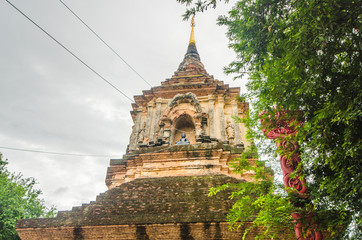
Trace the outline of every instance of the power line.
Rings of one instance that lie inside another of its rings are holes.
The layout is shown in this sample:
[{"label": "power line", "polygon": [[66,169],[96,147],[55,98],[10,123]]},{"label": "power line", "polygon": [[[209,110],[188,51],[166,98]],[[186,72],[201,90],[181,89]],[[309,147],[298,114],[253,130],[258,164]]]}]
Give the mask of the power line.
[{"label": "power line", "polygon": [[173,127],[174,129],[180,132],[186,133],[190,133],[197,132],[195,130],[187,131],[181,130],[175,127]]},{"label": "power line", "polygon": [[121,57],[115,50],[100,37],[95,31],[80,18],[75,12],[71,9],[61,0],[59,0],[72,14],[88,28],[97,38],[101,41],[115,54],[131,69],[146,83],[151,87],[153,86],[139,74],[136,70]]},{"label": "power line", "polygon": [[[119,157],[119,155],[115,156],[107,155],[97,155],[81,154],[71,153],[57,152],[47,151],[37,150],[18,148],[8,147],[4,146],[0,146],[0,149],[4,149],[16,151],[28,152],[46,154],[58,155],[67,156],[88,157],[101,157],[114,158]],[[169,145],[171,146],[163,147],[163,148],[148,152],[142,152],[135,154],[127,154],[128,157],[137,156],[141,154],[148,154],[161,152],[174,147],[177,145]]]},{"label": "power line", "polygon": [[53,40],[64,49],[79,61],[89,69],[103,80],[120,93],[125,97],[129,99],[132,103],[134,101],[105,78],[92,68],[86,63],[61,43],[57,40],[50,34],[36,23],[24,13],[14,5],[10,2],[7,0],[5,1],[8,3],[15,9],[25,17],[32,23],[36,26]]},{"label": "power line", "polygon": [[70,156],[87,157],[111,157],[109,158],[116,157],[120,157],[118,156],[101,155],[97,155],[81,154],[72,153],[56,152],[49,151],[33,150],[29,149],[17,148],[1,146],[0,145],[0,149],[4,149],[17,151],[30,152],[37,153],[48,154],[57,155]]}]

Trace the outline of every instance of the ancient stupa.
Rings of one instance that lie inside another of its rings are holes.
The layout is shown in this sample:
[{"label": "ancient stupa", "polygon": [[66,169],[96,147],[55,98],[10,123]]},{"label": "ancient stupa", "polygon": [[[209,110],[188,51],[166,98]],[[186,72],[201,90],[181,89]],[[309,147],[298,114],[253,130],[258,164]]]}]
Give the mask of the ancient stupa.
[{"label": "ancient stupa", "polygon": [[[248,103],[235,100],[240,93],[240,88],[232,88],[207,73],[201,61],[196,47],[194,33],[194,21],[192,21],[191,35],[186,54],[174,75],[157,86],[145,91],[140,95],[134,97],[131,114],[134,124],[126,154],[120,159],[111,159],[106,178],[106,184],[109,190],[97,196],[96,201],[76,207],[69,211],[60,211],[55,218],[19,220],[17,230],[21,239],[149,239],[241,239],[247,223],[237,231],[229,231],[226,216],[233,203],[227,192],[208,198],[208,189],[230,182],[250,181],[251,172],[240,175],[233,172],[228,163],[241,154],[250,143],[245,139],[246,129],[243,123],[235,122],[233,116],[244,117],[248,110]],[[255,235],[249,232],[248,239],[253,239]]]}]

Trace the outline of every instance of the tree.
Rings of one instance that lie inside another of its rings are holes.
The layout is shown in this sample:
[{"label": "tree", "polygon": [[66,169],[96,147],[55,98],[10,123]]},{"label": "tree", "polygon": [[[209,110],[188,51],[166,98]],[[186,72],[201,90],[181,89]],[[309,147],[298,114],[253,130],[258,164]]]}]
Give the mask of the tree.
[{"label": "tree", "polygon": [[[263,111],[273,112],[275,107],[292,111],[302,111],[305,121],[297,136],[300,145],[305,176],[308,180],[311,198],[317,213],[327,213],[325,227],[332,232],[341,227],[345,221],[353,221],[357,224],[349,229],[355,232],[355,237],[359,239],[361,232],[362,187],[361,148],[362,104],[361,53],[361,1],[347,0],[311,0],[307,1],[295,0],[239,0],[226,16],[219,17],[218,24],[227,26],[230,46],[237,53],[237,58],[225,69],[226,73],[236,74],[236,79],[241,77],[247,72],[249,76],[247,96],[253,105],[250,114],[251,128],[259,127],[258,114]],[[217,0],[198,1],[186,0],[177,0],[192,7],[186,11],[185,17],[205,10],[210,7],[216,7]],[[260,130],[253,133],[253,138],[265,142]],[[348,237],[353,238],[353,234],[349,233],[344,239]]]},{"label": "tree", "polygon": [[7,240],[16,239],[20,239],[17,234],[15,227],[17,219],[47,217],[53,217],[55,209],[54,208],[48,209],[44,204],[44,200],[38,198],[42,191],[33,188],[36,183],[34,178],[23,178],[21,174],[10,173],[5,166],[8,164],[7,160],[3,160],[0,153],[0,239]]},{"label": "tree", "polygon": [[232,230],[239,228],[243,224],[239,221],[253,222],[252,226],[246,228],[244,235],[245,238],[253,228],[265,227],[265,231],[259,234],[259,238],[276,239],[281,236],[291,240],[294,236],[293,229],[293,221],[290,213],[298,211],[285,196],[281,190],[282,186],[279,184],[273,184],[273,173],[270,168],[266,168],[263,161],[256,161],[255,164],[250,164],[250,156],[256,157],[256,148],[253,146],[245,151],[240,158],[235,159],[232,165],[236,172],[242,174],[249,171],[256,173],[252,177],[254,181],[245,182],[241,184],[227,184],[214,188],[210,189],[209,195],[212,196],[230,187],[233,191],[230,197],[237,200],[231,209],[227,217]]}]

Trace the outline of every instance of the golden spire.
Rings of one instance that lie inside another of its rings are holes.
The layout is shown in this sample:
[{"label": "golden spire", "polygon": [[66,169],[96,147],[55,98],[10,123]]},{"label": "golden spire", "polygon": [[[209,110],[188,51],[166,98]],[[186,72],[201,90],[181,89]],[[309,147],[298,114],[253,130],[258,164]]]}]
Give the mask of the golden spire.
[{"label": "golden spire", "polygon": [[194,44],[195,44],[194,29],[195,24],[194,17],[193,15],[191,22],[191,27],[192,27],[190,39],[189,44],[193,43]]}]

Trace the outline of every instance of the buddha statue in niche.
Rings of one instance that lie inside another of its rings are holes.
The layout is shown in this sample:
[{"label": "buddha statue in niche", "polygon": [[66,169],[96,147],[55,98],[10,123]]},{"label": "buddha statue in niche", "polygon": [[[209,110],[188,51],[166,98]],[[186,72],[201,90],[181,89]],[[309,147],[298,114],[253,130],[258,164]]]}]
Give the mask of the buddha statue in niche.
[{"label": "buddha statue in niche", "polygon": [[183,133],[182,132],[181,139],[174,144],[176,145],[188,145],[191,143],[187,140],[186,135],[187,134]]}]

